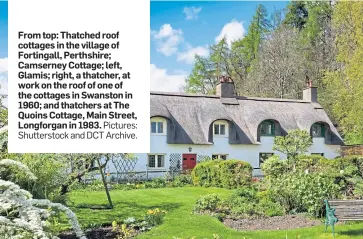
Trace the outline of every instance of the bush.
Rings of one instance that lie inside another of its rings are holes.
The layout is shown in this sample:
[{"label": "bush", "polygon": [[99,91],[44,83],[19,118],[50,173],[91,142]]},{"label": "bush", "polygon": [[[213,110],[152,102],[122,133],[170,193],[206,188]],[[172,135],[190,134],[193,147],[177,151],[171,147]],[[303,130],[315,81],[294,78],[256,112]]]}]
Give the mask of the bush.
[{"label": "bush", "polygon": [[24,172],[17,170],[12,167],[5,169],[0,169],[0,176],[3,178],[16,183],[23,189],[27,190],[32,194],[34,198],[43,199],[50,199],[50,196],[55,197],[59,194],[59,188],[61,184],[65,181],[66,177],[67,166],[63,159],[59,155],[53,154],[8,154],[7,157],[11,159],[26,165],[29,169],[38,179],[34,182],[30,182],[24,173]]},{"label": "bush", "polygon": [[176,187],[182,187],[188,185],[192,185],[193,181],[192,182],[192,178],[190,174],[182,174],[180,175],[175,177],[172,183],[173,186]]},{"label": "bush", "polygon": [[269,158],[262,164],[261,169],[265,176],[273,177],[274,178],[284,173],[288,170],[288,164],[287,160],[282,160],[278,157],[280,156],[273,156]]},{"label": "bush", "polygon": [[230,199],[237,198],[245,198],[249,200],[256,199],[257,191],[257,189],[253,187],[241,187],[237,189],[231,194]]},{"label": "bush", "polygon": [[212,160],[210,161],[198,163],[194,169],[193,169],[191,174],[193,183],[195,185],[204,186],[206,187],[218,185],[220,184],[218,170],[219,172],[219,164],[223,161],[221,160]]},{"label": "bush", "polygon": [[284,209],[279,203],[273,202],[270,196],[270,192],[266,191],[260,192],[254,187],[241,187],[236,190],[226,199],[222,202],[222,207],[226,209],[230,212],[231,216],[240,218],[247,217],[275,216],[280,215],[284,215]]},{"label": "bush", "polygon": [[167,186],[167,183],[165,179],[161,178],[155,178],[150,181],[144,183],[145,187],[146,188],[163,188]]},{"label": "bush", "polygon": [[322,174],[306,174],[298,172],[286,173],[275,179],[269,183],[269,188],[271,191],[273,200],[274,200],[284,207],[287,212],[307,212],[315,216],[321,215],[324,205],[323,200],[327,198],[335,198],[339,193],[340,187],[333,182],[330,177]]},{"label": "bush", "polygon": [[229,189],[251,184],[252,176],[252,167],[249,163],[239,160],[213,160],[211,161],[203,162],[198,164],[192,171],[192,179],[194,185],[209,187],[210,186],[220,187]]},{"label": "bush", "polygon": [[237,188],[237,187],[250,184],[252,179],[252,172],[253,168],[252,167],[249,163],[237,160],[225,160],[220,163],[220,179],[221,183],[220,187],[231,189],[232,188]]},{"label": "bush", "polygon": [[193,211],[197,213],[209,212],[213,212],[217,209],[220,204],[221,200],[218,195],[214,194],[210,194],[201,197],[197,200],[196,204],[194,207]]},{"label": "bush", "polygon": [[258,205],[260,213],[262,214],[269,217],[276,216],[281,216],[285,214],[285,211],[283,207],[278,203],[274,202],[267,198],[263,198],[265,199],[260,200]]}]

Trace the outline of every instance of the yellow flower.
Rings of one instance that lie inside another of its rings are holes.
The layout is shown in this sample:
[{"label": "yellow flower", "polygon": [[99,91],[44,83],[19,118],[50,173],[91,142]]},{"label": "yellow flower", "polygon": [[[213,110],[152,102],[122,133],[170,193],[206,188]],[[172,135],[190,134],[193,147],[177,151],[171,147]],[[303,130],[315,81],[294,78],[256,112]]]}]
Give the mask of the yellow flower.
[{"label": "yellow flower", "polygon": [[125,224],[122,224],[122,230],[125,231],[127,227]]},{"label": "yellow flower", "polygon": [[153,210],[149,210],[148,209],[147,214],[154,214],[154,211]]}]

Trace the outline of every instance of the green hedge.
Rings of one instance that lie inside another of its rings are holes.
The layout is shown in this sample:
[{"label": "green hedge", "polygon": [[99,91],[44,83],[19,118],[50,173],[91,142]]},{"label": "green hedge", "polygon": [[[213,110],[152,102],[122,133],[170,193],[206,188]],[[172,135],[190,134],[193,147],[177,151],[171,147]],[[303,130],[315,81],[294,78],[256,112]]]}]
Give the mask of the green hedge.
[{"label": "green hedge", "polygon": [[[338,157],[334,159],[327,159],[321,156],[301,155],[296,159],[296,171],[293,173],[304,174],[307,172],[309,174],[324,175],[325,178],[329,178],[329,181],[340,187],[340,196],[346,198],[363,199],[363,156],[358,156]],[[280,160],[278,156],[274,156],[265,161],[265,162],[262,166],[262,170],[265,176],[265,181],[271,181],[272,184],[276,185],[278,180],[284,177],[285,174],[289,172],[293,172],[293,168],[288,164],[286,160]]]},{"label": "green hedge", "polygon": [[[356,156],[340,157],[333,159],[328,159],[321,156],[311,155],[299,155],[296,161],[296,170],[303,173],[306,169],[310,173],[322,173],[326,175],[336,176],[338,177],[346,175],[351,176],[361,176],[363,179],[363,156]],[[293,169],[286,160],[282,160],[277,156],[271,156],[262,166],[262,170],[265,176],[277,177],[283,173],[289,172]]]},{"label": "green hedge", "polygon": [[239,160],[213,160],[205,162],[199,163],[195,167],[192,172],[192,176],[193,184],[199,186],[210,187],[210,186],[226,188],[230,189],[232,188],[236,188],[240,186],[248,185],[251,183],[252,175],[252,167],[249,163]]}]

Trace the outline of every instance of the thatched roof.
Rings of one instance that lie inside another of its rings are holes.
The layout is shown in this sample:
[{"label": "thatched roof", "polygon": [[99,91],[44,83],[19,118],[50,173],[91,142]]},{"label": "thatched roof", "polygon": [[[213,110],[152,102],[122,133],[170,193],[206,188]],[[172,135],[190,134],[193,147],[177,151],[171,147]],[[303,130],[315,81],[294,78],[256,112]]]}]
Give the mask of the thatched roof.
[{"label": "thatched roof", "polygon": [[310,132],[312,124],[319,122],[323,123],[327,129],[326,144],[343,144],[341,137],[322,107],[317,103],[310,102],[299,100],[277,99],[255,98],[246,97],[224,98],[217,96],[194,95],[179,93],[151,92],[151,117],[160,116],[168,119],[168,143],[183,144],[213,144],[211,129],[212,123],[217,120],[225,120],[230,123],[229,142],[232,144],[259,144],[259,136],[258,129],[261,122],[265,120],[275,120],[277,128],[277,135],[284,135],[288,131],[294,129],[302,129]]}]

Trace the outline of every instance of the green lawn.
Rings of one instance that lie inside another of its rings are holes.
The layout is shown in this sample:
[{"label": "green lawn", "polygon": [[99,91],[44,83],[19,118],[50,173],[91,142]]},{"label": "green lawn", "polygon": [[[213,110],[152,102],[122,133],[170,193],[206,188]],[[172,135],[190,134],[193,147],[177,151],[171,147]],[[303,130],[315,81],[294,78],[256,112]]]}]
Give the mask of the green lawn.
[{"label": "green lawn", "polygon": [[[139,236],[138,239],[158,238],[169,239],[176,237],[186,239],[195,236],[196,239],[213,238],[213,234],[217,234],[224,239],[228,238],[239,239],[286,239],[286,234],[288,239],[296,238],[305,239],[332,238],[331,232],[324,233],[323,226],[285,231],[264,231],[240,232],[227,228],[215,218],[208,216],[196,215],[190,214],[196,200],[202,195],[216,193],[224,196],[228,196],[229,190],[216,188],[205,188],[187,187],[181,188],[145,189],[125,191],[111,191],[111,195],[115,206],[113,210],[95,210],[84,208],[78,208],[87,205],[98,205],[107,204],[107,200],[104,192],[90,192],[76,191],[71,194],[71,199],[74,203],[72,209],[77,215],[79,220],[82,225],[89,224],[87,225],[106,223],[110,223],[114,220],[120,220],[130,217],[135,217],[140,218],[145,214],[147,210],[158,207],[168,212],[166,216],[163,224],[146,233]],[[363,223],[355,224],[341,225],[336,225],[336,239],[355,238],[363,238]]]}]

